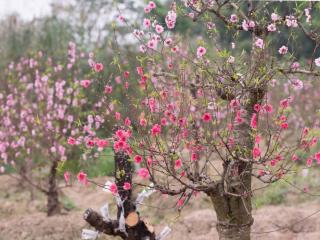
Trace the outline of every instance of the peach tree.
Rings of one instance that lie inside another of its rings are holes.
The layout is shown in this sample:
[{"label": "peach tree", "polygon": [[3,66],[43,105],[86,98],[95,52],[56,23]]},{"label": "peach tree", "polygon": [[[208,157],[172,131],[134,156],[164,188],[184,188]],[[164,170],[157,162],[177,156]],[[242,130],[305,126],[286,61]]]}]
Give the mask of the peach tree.
[{"label": "peach tree", "polygon": [[[136,203],[131,198],[131,186],[136,185],[148,187],[150,181],[153,189],[161,193],[179,197],[176,204],[181,209],[199,192],[205,193],[211,200],[217,215],[217,229],[220,239],[249,239],[253,222],[252,209],[252,196],[257,189],[252,187],[252,181],[260,181],[264,187],[279,181],[297,172],[299,162],[310,168],[320,163],[320,153],[309,151],[317,142],[313,123],[302,115],[304,110],[299,101],[303,99],[303,85],[320,79],[320,34],[312,22],[318,21],[319,4],[315,2],[278,2],[187,0],[172,2],[164,18],[158,16],[156,3],[150,2],[144,7],[145,19],[139,24],[134,23],[119,10],[118,23],[130,29],[137,44],[136,71],[129,70],[133,63],[127,64],[124,56],[120,54],[121,44],[114,35],[115,51],[113,60],[105,66],[119,70],[118,77],[112,76],[105,88],[106,96],[118,88],[128,89],[138,87],[134,94],[129,92],[130,108],[123,104],[121,99],[113,100],[106,119],[114,118],[118,123],[111,140],[116,157],[115,183],[107,185],[110,190],[120,201],[117,220],[104,219],[97,213],[89,209],[85,215],[86,220],[99,231],[127,239],[156,239],[155,235],[136,212]],[[195,39],[186,40],[174,29],[184,17],[197,24],[203,24],[207,31]],[[296,56],[296,48],[303,46],[304,42],[296,42],[300,33],[311,45],[313,50],[306,60]],[[86,134],[82,138],[84,144],[94,150],[95,145],[94,134]],[[84,183],[88,180],[82,171],[78,178]],[[241,46],[240,37],[250,43],[246,46]],[[230,40],[227,44],[220,42],[224,36]],[[309,155],[306,159],[300,158],[301,154]],[[275,91],[284,87],[287,91]],[[132,161],[137,165],[136,169],[132,167]],[[309,101],[309,105],[314,106],[315,102]],[[132,224],[132,215],[136,217]],[[287,10],[279,12],[283,7]],[[315,114],[311,108],[310,114]],[[121,218],[122,213],[126,221]]]}]

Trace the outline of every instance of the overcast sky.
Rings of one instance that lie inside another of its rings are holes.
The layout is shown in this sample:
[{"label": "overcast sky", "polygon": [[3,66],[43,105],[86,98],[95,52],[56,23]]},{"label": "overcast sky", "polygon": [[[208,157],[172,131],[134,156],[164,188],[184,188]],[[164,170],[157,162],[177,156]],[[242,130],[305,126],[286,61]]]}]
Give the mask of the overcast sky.
[{"label": "overcast sky", "polygon": [[53,0],[0,0],[0,17],[1,19],[5,17],[5,16],[13,13],[17,13],[25,20],[30,20],[34,17],[44,16],[45,15],[50,14],[50,2]]}]

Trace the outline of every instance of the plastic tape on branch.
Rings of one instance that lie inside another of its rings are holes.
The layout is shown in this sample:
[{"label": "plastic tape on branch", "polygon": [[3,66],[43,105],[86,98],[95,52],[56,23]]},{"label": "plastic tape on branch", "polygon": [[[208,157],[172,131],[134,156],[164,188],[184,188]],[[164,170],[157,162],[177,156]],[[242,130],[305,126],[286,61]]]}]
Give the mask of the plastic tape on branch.
[{"label": "plastic tape on branch", "polygon": [[156,238],[156,240],[162,240],[166,238],[168,236],[172,230],[169,226],[166,226],[160,233]]},{"label": "plastic tape on branch", "polygon": [[144,200],[144,198],[147,198],[155,192],[157,191],[152,187],[155,185],[151,184],[150,184],[148,188],[143,189],[141,193],[139,193],[136,199],[136,207],[138,208],[139,204],[140,206]]},{"label": "plastic tape on branch", "polygon": [[100,211],[103,217],[103,220],[107,222],[110,222],[111,221],[109,213],[109,207],[107,202],[105,205],[100,208]]},{"label": "plastic tape on branch", "polygon": [[84,229],[82,230],[81,239],[87,240],[92,239],[96,239],[98,237],[99,233],[98,231],[88,230],[90,229]]},{"label": "plastic tape on branch", "polygon": [[127,235],[128,235],[126,231],[125,225],[124,208],[123,204],[125,200],[123,202],[121,199],[119,195],[115,195],[116,201],[118,206],[121,207],[121,212],[119,220],[119,227],[115,230],[118,230],[126,234]]}]

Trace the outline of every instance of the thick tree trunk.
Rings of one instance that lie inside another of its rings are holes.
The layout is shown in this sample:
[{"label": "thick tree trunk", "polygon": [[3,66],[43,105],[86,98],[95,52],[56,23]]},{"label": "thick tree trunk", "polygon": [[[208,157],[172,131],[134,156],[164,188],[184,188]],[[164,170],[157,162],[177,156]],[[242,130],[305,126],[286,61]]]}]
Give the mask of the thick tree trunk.
[{"label": "thick tree trunk", "polygon": [[48,185],[49,187],[47,195],[47,214],[48,216],[52,216],[60,213],[60,205],[58,197],[58,191],[56,179],[56,173],[57,175],[56,169],[58,164],[57,161],[53,161],[50,170],[49,179],[49,183]]},{"label": "thick tree trunk", "polygon": [[251,226],[253,223],[251,199],[252,156],[252,150],[254,146],[253,133],[250,123],[253,113],[253,107],[256,103],[260,103],[265,91],[257,89],[255,91],[248,93],[246,104],[242,106],[244,113],[240,116],[244,119],[240,124],[236,124],[234,128],[235,146],[235,152],[234,157],[230,156],[230,159],[223,164],[224,171],[223,178],[215,192],[208,193],[211,199],[217,215],[217,229],[220,240],[250,240],[250,234]]},{"label": "thick tree trunk", "polygon": [[[232,196],[225,194],[219,194],[215,193],[210,196],[212,202],[216,212],[217,216],[217,223],[216,227],[219,235],[219,240],[250,240],[250,229],[253,222],[251,211],[251,196],[243,197]],[[220,189],[222,191],[222,184]]]}]

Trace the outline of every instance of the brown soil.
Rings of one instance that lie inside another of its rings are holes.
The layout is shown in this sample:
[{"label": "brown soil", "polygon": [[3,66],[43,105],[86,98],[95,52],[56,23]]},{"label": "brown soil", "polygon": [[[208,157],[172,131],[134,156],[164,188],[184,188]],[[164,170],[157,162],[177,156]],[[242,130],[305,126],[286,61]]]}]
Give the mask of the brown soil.
[{"label": "brown soil", "polygon": [[[112,205],[115,205],[112,197],[100,189],[93,186],[84,187],[78,185],[62,189],[63,196],[67,196],[70,202],[76,207],[69,211],[64,211],[62,215],[50,217],[46,217],[45,210],[45,198],[37,193],[36,200],[30,201],[30,193],[15,183],[17,182],[8,176],[0,176],[0,240],[66,240],[80,239],[81,231],[84,228],[90,228],[82,218],[82,214],[86,208],[90,207],[97,210],[107,201]],[[218,239],[215,227],[215,214],[210,205],[207,199],[201,197],[195,200],[179,215],[177,211],[172,208],[172,201],[164,197],[158,195],[146,200],[145,204],[152,205],[153,207],[142,206],[141,211],[141,215],[151,223],[156,226],[157,233],[167,224],[171,226],[173,230],[167,239],[170,240],[201,240]],[[252,239],[267,240],[267,239],[278,240],[320,240],[320,213],[299,222],[302,219],[310,215],[320,209],[320,202],[309,202],[293,206],[286,206],[282,205],[274,206],[267,206],[254,211],[255,222],[252,231]],[[102,236],[98,239],[115,239]],[[111,213],[114,216],[115,209],[111,209]],[[262,233],[274,230],[278,230],[270,233]],[[96,181],[105,182],[103,178]]]}]

